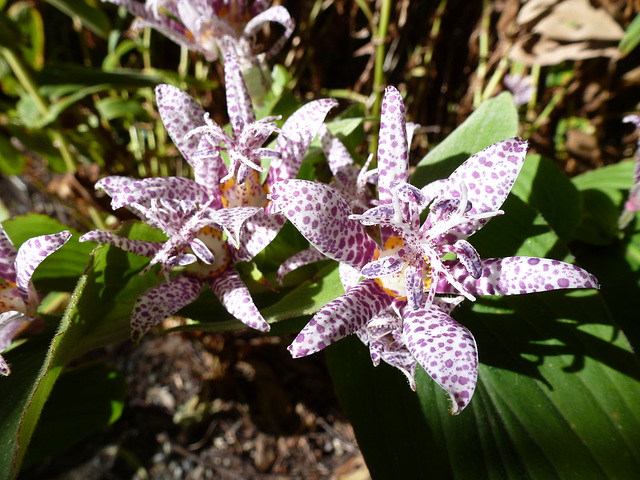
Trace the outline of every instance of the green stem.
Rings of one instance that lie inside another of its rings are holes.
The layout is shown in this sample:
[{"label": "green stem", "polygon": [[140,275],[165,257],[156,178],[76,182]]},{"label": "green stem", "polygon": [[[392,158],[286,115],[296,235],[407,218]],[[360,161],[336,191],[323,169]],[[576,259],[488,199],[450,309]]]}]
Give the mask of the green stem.
[{"label": "green stem", "polygon": [[490,21],[490,11],[491,5],[490,0],[483,0],[483,11],[481,23],[481,28],[479,36],[479,62],[477,71],[476,86],[474,93],[473,104],[474,108],[478,108],[482,101],[482,92],[487,68]]},{"label": "green stem", "polygon": [[[29,71],[28,66],[24,64],[23,60],[13,51],[5,47],[0,47],[0,52],[9,65],[20,84],[26,92],[33,100],[40,113],[45,117],[48,112],[49,106],[45,98],[41,95],[35,82]],[[66,139],[59,130],[51,130],[54,146],[59,150],[68,171],[75,171],[75,162],[68,145]]]}]

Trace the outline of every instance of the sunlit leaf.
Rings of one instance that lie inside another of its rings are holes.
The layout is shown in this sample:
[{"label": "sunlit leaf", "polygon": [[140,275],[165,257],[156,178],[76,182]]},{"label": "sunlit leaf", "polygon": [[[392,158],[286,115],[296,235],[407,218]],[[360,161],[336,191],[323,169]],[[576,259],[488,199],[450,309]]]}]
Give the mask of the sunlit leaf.
[{"label": "sunlit leaf", "polygon": [[479,108],[444,140],[434,148],[419,162],[411,180],[412,184],[421,187],[432,181],[448,177],[461,163],[474,154],[496,142],[517,136],[519,123],[517,110],[512,97],[507,91],[495,97],[482,103]]}]

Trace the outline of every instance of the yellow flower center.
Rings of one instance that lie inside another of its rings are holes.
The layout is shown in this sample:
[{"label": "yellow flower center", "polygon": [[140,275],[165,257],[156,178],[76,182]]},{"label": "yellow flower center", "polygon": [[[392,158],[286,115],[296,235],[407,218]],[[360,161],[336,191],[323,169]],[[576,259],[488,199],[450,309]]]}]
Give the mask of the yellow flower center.
[{"label": "yellow flower center", "polygon": [[[406,267],[410,264],[406,261],[401,270],[394,273],[375,278],[376,283],[389,295],[400,300],[405,300],[407,296],[406,284],[404,279]],[[396,236],[391,236],[386,241],[381,252],[378,248],[374,255],[374,259],[384,258],[396,254],[404,245],[403,238]],[[428,257],[424,257],[425,261],[422,274],[424,289],[428,291],[431,285],[431,268]]]}]

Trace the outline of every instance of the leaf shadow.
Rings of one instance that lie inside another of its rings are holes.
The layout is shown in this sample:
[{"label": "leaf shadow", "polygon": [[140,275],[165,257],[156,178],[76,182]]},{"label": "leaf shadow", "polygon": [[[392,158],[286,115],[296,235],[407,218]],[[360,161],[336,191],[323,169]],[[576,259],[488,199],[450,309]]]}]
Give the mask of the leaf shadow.
[{"label": "leaf shadow", "polygon": [[454,317],[472,331],[478,345],[479,357],[482,363],[528,376],[540,381],[553,391],[553,386],[545,377],[545,369],[561,367],[566,373],[577,373],[584,369],[588,358],[617,371],[633,379],[640,380],[640,363],[616,325],[612,321],[601,297],[594,291],[577,292],[563,291],[506,297],[479,297],[475,305],[462,308]]}]

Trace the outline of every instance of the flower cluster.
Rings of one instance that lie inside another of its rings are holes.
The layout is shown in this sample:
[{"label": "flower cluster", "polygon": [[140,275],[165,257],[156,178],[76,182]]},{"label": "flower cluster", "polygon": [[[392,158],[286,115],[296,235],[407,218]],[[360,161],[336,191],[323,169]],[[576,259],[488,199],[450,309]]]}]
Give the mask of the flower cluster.
[{"label": "flower cluster", "polygon": [[238,57],[241,63],[255,63],[256,58],[253,53],[254,37],[264,25],[272,22],[282,25],[284,33],[265,54],[267,58],[276,54],[293,32],[294,24],[287,10],[281,6],[270,7],[271,0],[255,0],[250,7],[249,2],[238,0],[206,0],[195,2],[188,0],[148,0],[144,3],[134,0],[105,0],[124,7],[137,17],[133,29],[149,27],[156,29],[168,38],[189,49],[202,54],[209,61],[217,59],[220,50],[224,55],[231,54]]},{"label": "flower cluster", "polygon": [[[131,313],[132,339],[136,341],[157,324],[197,299],[203,288],[209,288],[230,314],[254,330],[268,331],[270,326],[261,314],[235,266],[251,260],[273,240],[288,219],[312,245],[281,264],[277,281],[296,267],[325,258],[339,262],[344,294],[321,308],[288,347],[294,357],[308,356],[352,333],[368,346],[374,366],[383,361],[402,371],[415,391],[415,372],[418,364],[450,395],[452,415],[460,412],[470,403],[478,377],[478,353],[473,334],[450,316],[455,306],[465,299],[474,301],[478,295],[510,295],[568,288],[598,288],[596,278],[576,266],[550,259],[528,257],[482,258],[468,239],[493,217],[504,213],[500,209],[515,182],[526,155],[527,143],[515,137],[490,146],[468,159],[448,177],[420,188],[409,184],[409,147],[416,125],[406,123],[403,99],[395,88],[387,87],[382,104],[376,169],[369,169],[372,157],[361,168],[323,122],[337,102],[331,99],[314,100],[298,109],[279,127],[279,117],[256,118],[243,73],[247,63],[254,64],[253,37],[266,21],[282,24],[285,34],[265,55],[272,55],[292,33],[293,24],[284,7],[269,7],[270,1],[205,0],[197,2],[186,0],[107,0],[123,6],[139,17],[136,25],[154,27],[178,43],[203,54],[208,60],[223,56],[229,129],[216,123],[196,100],[175,86],[159,85],[155,91],[160,117],[176,147],[194,172],[193,179],[180,177],[138,179],[113,175],[97,181],[96,188],[110,196],[112,209],[127,208],[147,224],[165,233],[165,241],[155,242],[122,237],[108,231],[92,230],[81,237],[80,241],[102,242],[151,259],[142,274],[157,266],[165,281],[139,295]],[[0,274],[5,280],[1,290],[0,350],[5,349],[27,320],[33,317],[38,302],[29,281],[36,265],[68,239],[68,232],[31,239],[16,252],[3,231],[0,237]],[[334,179],[330,184],[296,179],[307,150],[317,133]],[[9,370],[0,356],[0,374]]]},{"label": "flower cluster", "polygon": [[[408,183],[409,170],[407,132],[403,102],[396,88],[388,87],[383,100],[378,153],[378,205],[356,215],[340,190],[332,186],[301,180],[284,180],[272,187],[271,200],[320,253],[339,262],[352,272],[349,278],[361,280],[345,286],[346,294],[321,308],[289,347],[294,358],[309,355],[354,332],[369,346],[374,365],[383,360],[401,370],[415,389],[413,375],[418,362],[452,399],[451,414],[457,414],[469,403],[477,382],[478,365],[476,345],[471,332],[450,317],[451,310],[463,297],[474,301],[476,295],[511,295],[565,288],[597,288],[597,281],[592,275],[573,265],[554,260],[526,257],[482,259],[466,239],[484,226],[490,218],[503,213],[500,209],[516,179],[526,155],[526,143],[517,138],[497,143],[476,154],[459,167],[448,179],[435,182],[420,190]],[[363,226],[379,225],[379,243],[368,235]],[[429,211],[424,224],[420,222],[421,214],[427,207]]]},{"label": "flower cluster", "polygon": [[[151,257],[150,267],[160,263],[167,283],[148,289],[137,299],[132,316],[132,337],[135,342],[151,328],[197,299],[203,286],[208,286],[232,315],[247,325],[261,331],[269,331],[269,326],[256,307],[247,288],[233,265],[250,260],[271,242],[287,219],[274,210],[267,197],[271,184],[296,176],[311,141],[316,134],[329,110],[337,104],[332,100],[317,100],[302,107],[288,118],[281,128],[277,128],[273,118],[256,119],[236,57],[227,54],[225,65],[227,104],[232,132],[227,133],[213,121],[198,103],[186,93],[173,86],[161,85],[155,91],[161,117],[172,139],[194,172],[194,180],[178,177],[139,179],[123,177],[108,177],[99,181],[96,187],[111,196],[113,209],[126,207],[150,225],[164,231],[168,240],[160,243],[123,238],[109,232],[94,230],[82,236],[80,240],[107,243],[139,255]],[[259,173],[263,172],[262,159],[269,159],[270,167],[264,182],[260,181]],[[275,132],[279,133],[274,148],[264,148],[263,144]],[[171,273],[177,267],[183,267],[179,275],[171,278]],[[228,167],[223,161],[223,152],[229,159]]]}]

